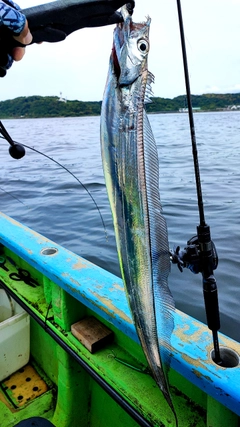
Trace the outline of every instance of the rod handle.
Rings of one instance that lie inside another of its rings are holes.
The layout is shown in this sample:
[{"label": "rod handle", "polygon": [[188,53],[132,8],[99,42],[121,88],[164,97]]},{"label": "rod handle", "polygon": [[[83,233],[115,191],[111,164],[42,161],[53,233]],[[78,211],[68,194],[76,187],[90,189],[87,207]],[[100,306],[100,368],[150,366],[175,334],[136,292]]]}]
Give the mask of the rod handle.
[{"label": "rod handle", "polygon": [[203,279],[203,291],[205,306],[207,321],[208,326],[210,330],[214,331],[218,331],[220,328],[220,317],[219,313],[218,294],[216,283],[214,276],[210,276],[207,280]]}]

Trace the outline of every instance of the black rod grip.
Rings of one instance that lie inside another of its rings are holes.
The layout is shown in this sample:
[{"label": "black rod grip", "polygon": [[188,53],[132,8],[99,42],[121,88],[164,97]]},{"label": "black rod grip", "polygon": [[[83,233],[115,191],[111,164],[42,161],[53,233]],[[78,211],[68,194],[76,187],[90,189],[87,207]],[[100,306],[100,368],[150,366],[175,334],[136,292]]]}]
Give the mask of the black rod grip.
[{"label": "black rod grip", "polygon": [[[82,28],[103,26],[122,22],[122,14],[116,11],[125,4],[125,0],[59,0],[48,3],[23,9],[20,11],[26,16],[30,30],[33,36],[32,44],[42,42],[58,42],[64,40],[69,34]],[[6,26],[0,26],[0,48],[2,43],[4,45],[5,51],[10,52],[15,46],[24,46],[12,38],[12,33]],[[129,1],[129,7],[132,11],[134,7],[134,0]]]},{"label": "black rod grip", "polygon": [[216,282],[214,277],[210,277],[205,281],[204,279],[203,286],[203,291],[207,321],[208,326],[210,330],[215,331],[219,330],[220,328],[220,318],[219,314],[218,295],[217,289]]},{"label": "black rod grip", "polygon": [[213,273],[213,265],[212,244],[210,231],[210,227],[206,224],[197,227],[198,239],[199,243],[201,268],[203,279],[203,291],[207,321],[208,326],[210,330],[215,331],[220,330],[220,320],[218,300],[218,296],[216,280]]}]

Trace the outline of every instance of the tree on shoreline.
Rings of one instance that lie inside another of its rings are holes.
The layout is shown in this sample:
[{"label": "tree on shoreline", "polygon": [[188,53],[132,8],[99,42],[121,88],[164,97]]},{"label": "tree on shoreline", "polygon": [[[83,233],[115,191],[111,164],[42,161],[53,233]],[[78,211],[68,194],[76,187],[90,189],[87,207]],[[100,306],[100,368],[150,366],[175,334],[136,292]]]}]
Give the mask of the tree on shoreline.
[{"label": "tree on shoreline", "polygon": [[[21,97],[0,102],[0,118],[4,119],[9,118],[36,118],[59,117],[69,117],[92,116],[100,115],[101,109],[101,101],[81,101],[75,100],[64,102],[59,102],[61,99],[57,97],[51,97],[32,96],[28,97]],[[195,109],[197,107],[204,111],[215,111],[224,110],[232,106],[240,106],[240,93],[235,94],[214,94],[192,95],[192,105]],[[182,95],[172,99],[157,97],[153,97],[151,103],[147,105],[147,113],[158,113],[177,112],[182,108],[186,107],[186,95]]]}]

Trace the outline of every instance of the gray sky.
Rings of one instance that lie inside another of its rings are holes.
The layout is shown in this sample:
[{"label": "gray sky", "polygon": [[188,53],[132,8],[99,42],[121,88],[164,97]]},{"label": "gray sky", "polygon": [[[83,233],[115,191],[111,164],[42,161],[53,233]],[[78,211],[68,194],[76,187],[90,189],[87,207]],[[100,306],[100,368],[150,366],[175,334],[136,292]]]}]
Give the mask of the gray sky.
[{"label": "gray sky", "polygon": [[[20,96],[40,95],[45,96],[59,96],[61,91],[63,96],[70,100],[74,99],[83,100],[101,100],[104,89],[108,68],[108,64],[112,43],[113,26],[105,28],[87,29],[80,30],[69,36],[64,42],[51,44],[47,43],[27,47],[25,56],[21,62],[15,64],[4,79],[0,79],[0,100],[10,99]],[[240,92],[240,0],[182,0],[182,6],[191,83],[191,90],[193,94],[211,93]],[[150,34],[151,49],[149,55],[149,70],[155,75],[154,96],[174,98],[185,93],[182,61],[176,0],[137,0],[134,15],[134,22],[143,21],[148,14],[152,19]],[[15,0],[23,8],[47,2],[43,0]]]}]

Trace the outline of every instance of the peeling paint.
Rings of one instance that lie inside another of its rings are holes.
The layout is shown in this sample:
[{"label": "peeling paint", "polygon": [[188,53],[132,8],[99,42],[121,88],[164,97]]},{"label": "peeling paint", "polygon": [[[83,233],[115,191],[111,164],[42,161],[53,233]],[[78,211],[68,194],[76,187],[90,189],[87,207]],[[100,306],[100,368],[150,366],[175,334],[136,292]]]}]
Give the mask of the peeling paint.
[{"label": "peeling paint", "polygon": [[176,325],[176,327],[174,331],[175,335],[179,337],[182,341],[183,338],[185,342],[186,339],[185,332],[190,330],[190,325],[188,324],[182,325],[182,324],[180,325]]},{"label": "peeling paint", "polygon": [[192,372],[199,378],[207,381],[208,382],[212,382],[213,384],[213,381],[211,377],[207,375],[205,375],[201,372],[195,369],[192,369]]},{"label": "peeling paint", "polygon": [[195,369],[192,369],[192,371],[194,374],[195,375],[199,378],[202,378],[202,373],[199,371]]},{"label": "peeling paint", "polygon": [[124,287],[125,286],[118,284],[120,283],[113,283],[111,288],[109,290],[110,292],[114,292],[114,291],[118,290],[122,292],[125,292]]},{"label": "peeling paint", "polygon": [[[3,244],[17,255],[72,295],[82,303],[96,312],[134,340],[138,340],[128,307],[121,279],[106,272],[104,270],[68,251],[6,216],[2,215],[1,232]],[[240,366],[228,369],[217,365],[212,361],[211,352],[213,348],[212,335],[206,325],[177,310],[175,315],[175,327],[172,337],[172,368],[184,376],[195,385],[227,407],[240,415],[239,402],[240,393],[239,388]],[[59,248],[59,256],[58,261],[49,259],[46,261],[38,254],[43,245],[53,245]],[[240,344],[219,333],[219,344],[240,354]],[[31,304],[34,310],[40,303],[47,310],[44,301],[40,300],[36,290],[31,290]],[[24,285],[12,283],[8,285],[19,294],[26,290]],[[6,283],[10,282],[9,278],[6,278]]]},{"label": "peeling paint", "polygon": [[27,252],[31,255],[33,254],[33,251],[29,249],[26,248]]},{"label": "peeling paint", "polygon": [[197,358],[194,358],[186,354],[182,354],[182,357],[188,364],[193,365],[197,367],[203,366],[202,362]]},{"label": "peeling paint", "polygon": [[103,306],[103,310],[105,305],[110,311],[112,317],[113,316],[112,311],[114,314],[118,314],[120,318],[121,318],[128,323],[133,323],[131,318],[130,318],[121,310],[116,307],[109,298],[102,296],[91,290],[90,291],[98,300],[102,302]]},{"label": "peeling paint", "polygon": [[[70,279],[72,283],[78,286],[79,287],[82,285],[76,280],[71,277]],[[75,289],[77,293],[78,290]]]},{"label": "peeling paint", "polygon": [[86,262],[85,264],[80,258],[72,267],[73,270],[80,270],[86,268],[87,268]]}]

